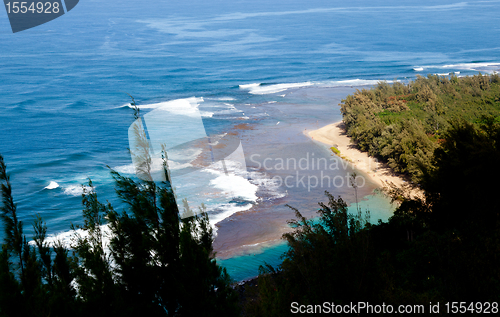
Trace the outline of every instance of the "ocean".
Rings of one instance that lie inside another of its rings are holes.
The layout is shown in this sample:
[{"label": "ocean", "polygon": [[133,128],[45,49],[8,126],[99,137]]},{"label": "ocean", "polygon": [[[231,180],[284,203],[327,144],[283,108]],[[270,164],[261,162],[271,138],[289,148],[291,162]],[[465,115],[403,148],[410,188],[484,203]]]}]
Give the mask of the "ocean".
[{"label": "ocean", "polygon": [[[257,275],[258,266],[266,262],[277,266],[286,247],[278,238],[287,230],[286,220],[294,217],[286,203],[313,217],[326,190],[346,198],[353,208],[355,200],[353,190],[346,183],[341,186],[298,186],[300,177],[320,176],[320,169],[310,168],[306,172],[296,167],[278,168],[279,159],[332,160],[330,149],[306,137],[303,132],[341,120],[339,102],[357,89],[368,88],[380,81],[409,81],[419,75],[452,73],[461,76],[500,71],[500,1],[235,1],[89,1],[80,2],[70,13],[40,26],[13,34],[5,12],[0,16],[0,89],[2,97],[0,111],[0,151],[8,166],[20,217],[25,224],[25,233],[30,237],[33,231],[29,225],[38,213],[45,219],[50,235],[67,232],[71,223],[81,224],[81,185],[91,178],[101,200],[108,200],[117,208],[123,207],[116,197],[108,166],[127,176],[135,175],[129,151],[128,130],[134,119],[128,94],[133,95],[144,116],[168,103],[180,109],[188,102],[200,115],[207,134],[216,136],[235,135],[240,139],[246,161],[246,173],[228,175],[217,165],[177,183],[178,190],[206,204],[217,233],[215,245],[220,260],[234,279],[241,280]],[[359,193],[361,208],[370,210],[372,220],[387,220],[393,209],[387,198],[371,194],[376,187],[368,181]],[[293,175],[297,186],[285,186],[277,181]],[[342,166],[331,175],[343,177],[353,170]],[[174,140],[184,137],[183,131],[170,130],[168,138]],[[266,157],[273,168],[262,168]]]}]

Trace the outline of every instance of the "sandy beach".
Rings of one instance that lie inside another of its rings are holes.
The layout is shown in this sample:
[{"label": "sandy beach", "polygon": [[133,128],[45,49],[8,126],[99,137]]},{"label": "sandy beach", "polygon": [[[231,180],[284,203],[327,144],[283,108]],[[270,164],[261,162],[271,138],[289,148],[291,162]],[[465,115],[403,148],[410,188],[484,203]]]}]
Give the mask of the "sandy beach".
[{"label": "sandy beach", "polygon": [[323,143],[327,145],[336,147],[340,152],[339,156],[345,160],[349,161],[357,169],[369,176],[374,183],[383,188],[387,187],[388,183],[392,183],[399,187],[400,187],[407,181],[397,174],[384,163],[380,162],[375,158],[368,155],[368,153],[360,151],[353,143],[352,145],[350,138],[346,135],[343,122],[339,121],[328,125],[316,130],[304,131],[305,134],[315,141]]}]

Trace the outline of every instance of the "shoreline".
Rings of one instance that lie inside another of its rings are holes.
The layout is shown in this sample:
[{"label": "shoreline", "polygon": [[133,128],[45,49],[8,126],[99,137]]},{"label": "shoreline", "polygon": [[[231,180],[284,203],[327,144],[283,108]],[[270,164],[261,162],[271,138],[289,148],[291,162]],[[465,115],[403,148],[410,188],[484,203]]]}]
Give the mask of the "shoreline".
[{"label": "shoreline", "polygon": [[367,152],[363,152],[357,148],[355,144],[351,143],[351,139],[346,134],[343,121],[339,121],[327,125],[318,129],[309,131],[305,130],[303,133],[314,141],[319,142],[338,149],[340,153],[337,156],[351,163],[353,167],[367,175],[373,183],[384,189],[388,188],[388,184],[392,183],[398,187],[402,187],[407,181],[401,176],[396,174],[386,163],[380,162],[374,157],[369,156]]},{"label": "shoreline", "polygon": [[[256,104],[255,113],[270,113],[269,117],[257,117],[258,121],[235,125],[230,132],[239,135],[246,152],[259,155],[248,161],[254,164],[248,165],[259,175],[254,179],[266,179],[294,177],[290,187],[282,188],[278,198],[270,196],[265,187],[256,193],[260,198],[259,202],[248,210],[237,212],[217,223],[217,235],[214,241],[214,248],[218,259],[227,260],[251,254],[269,253],[266,250],[279,244],[283,233],[291,231],[286,222],[294,218],[294,213],[285,205],[291,205],[300,210],[306,218],[317,218],[317,203],[325,200],[324,191],[326,190],[344,198],[349,205],[356,201],[352,188],[347,185],[337,185],[315,186],[309,189],[297,181],[309,176],[321,178],[320,169],[273,168],[274,164],[270,163],[271,168],[262,168],[265,158],[292,158],[297,161],[303,160],[316,152],[314,159],[330,160],[333,153],[329,150],[324,152],[325,144],[341,145],[338,140],[328,140],[331,128],[337,128],[336,134],[341,135],[341,131],[335,125],[341,123],[329,124],[333,120],[341,120],[341,116],[336,107],[327,106],[327,101],[340,101],[355,90],[351,88],[324,89],[306,88],[287,93],[299,99],[309,94],[324,99],[313,107],[314,113],[308,103],[293,102],[293,107],[287,107],[286,117],[282,115],[283,106],[280,102]],[[366,180],[366,185],[360,186],[358,194],[362,197],[371,197],[376,189],[384,186],[383,180],[387,180],[401,186],[405,181],[397,176],[392,176],[393,171],[388,168],[384,173],[376,160],[357,150],[368,159],[368,166],[364,169],[358,164],[339,163],[341,172],[325,168],[331,177],[339,175],[344,179],[353,168],[360,170],[359,175]],[[345,147],[339,147],[343,156],[354,161],[360,159],[348,153],[347,149],[350,145],[350,139],[344,134]],[[379,174],[384,177],[375,182],[371,177],[370,166],[377,166]],[[381,215],[376,217],[386,220],[387,208],[380,208]],[[312,129],[318,129],[311,132],[312,136],[307,133]],[[248,110],[250,117],[253,107]],[[301,172],[301,179],[296,172]]]}]

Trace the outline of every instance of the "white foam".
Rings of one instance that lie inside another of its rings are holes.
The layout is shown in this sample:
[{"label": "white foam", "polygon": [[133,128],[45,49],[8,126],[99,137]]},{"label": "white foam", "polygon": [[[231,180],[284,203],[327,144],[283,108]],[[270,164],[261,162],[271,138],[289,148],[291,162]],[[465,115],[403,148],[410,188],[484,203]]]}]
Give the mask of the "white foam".
[{"label": "white foam", "polygon": [[[190,116],[198,116],[198,107],[200,103],[204,102],[204,99],[201,97],[191,97],[189,98],[177,99],[169,101],[152,104],[138,105],[136,106],[140,109],[159,109],[175,114]],[[134,106],[129,105],[130,109]],[[205,113],[209,116],[211,114]]]},{"label": "white foam", "polygon": [[314,84],[310,82],[304,82],[302,83],[292,83],[284,84],[264,85],[258,84],[240,85],[240,89],[248,89],[250,94],[257,94],[259,95],[276,93],[288,90],[289,89],[306,87]]},{"label": "white foam", "polygon": [[[209,214],[209,216],[210,224],[213,226],[219,222],[229,217],[238,212],[244,211],[249,209],[253,207],[254,205],[250,203],[243,205],[239,205],[232,203],[227,204],[221,205],[216,208],[221,209],[222,209],[222,211],[216,214]],[[214,228],[214,232],[215,230],[217,228]]]},{"label": "white foam", "polygon": [[59,184],[58,183],[54,181],[50,181],[49,185],[44,188],[47,189],[54,189],[59,187]]},{"label": "white foam", "polygon": [[[312,86],[325,88],[344,87],[364,86],[373,85],[377,85],[381,80],[350,79],[350,80],[327,81],[317,82],[308,82],[296,83],[282,84],[266,85],[256,84],[240,85],[240,89],[248,89],[250,94],[259,94],[257,95],[271,94],[283,91],[294,88],[301,88],[308,87]],[[274,103],[277,101],[270,101],[267,103]],[[278,96],[284,97],[287,95],[285,94]]]},{"label": "white foam", "polygon": [[[450,69],[470,71],[478,71],[486,73],[493,73],[500,69],[500,63],[496,62],[483,62],[479,63],[459,63],[455,64],[437,65],[430,65],[420,67],[426,69]],[[455,71],[455,74],[460,74],[460,71]]]},{"label": "white foam", "polygon": [[135,168],[133,164],[129,164],[129,165],[118,166],[112,169],[119,173],[122,174],[135,174]]},{"label": "white foam", "polygon": [[248,180],[246,178],[246,172],[241,169],[240,162],[231,161],[226,159],[224,161],[227,170],[231,171],[232,173],[227,175],[224,173],[224,169],[221,162],[218,162],[210,166],[216,169],[209,168],[204,171],[217,175],[217,177],[210,181],[210,185],[218,189],[226,196],[255,202],[258,198],[256,194],[258,186],[253,184]]},{"label": "white foam", "polygon": [[213,117],[214,113],[215,112],[201,111],[200,112],[201,116],[204,117]]},{"label": "white foam", "polygon": [[240,90],[241,89],[251,89],[257,87],[261,85],[260,83],[251,83],[253,84],[249,84],[239,85]]},{"label": "white foam", "polygon": [[488,68],[492,68],[496,67],[496,68],[500,67],[500,63],[494,63],[484,62],[482,63],[470,63],[450,64],[441,66],[438,68],[451,68],[469,70],[475,70]]},{"label": "white foam", "polygon": [[[47,235],[45,241],[49,247],[55,247],[57,242],[62,242],[62,245],[67,249],[71,249],[75,247],[74,243],[74,239],[78,236],[85,238],[88,236],[88,232],[82,229],[65,231],[60,233]],[[107,225],[101,225],[100,228],[103,233],[103,244],[105,251],[109,251],[108,248],[110,240],[112,235],[110,227],[106,224]],[[35,241],[32,240],[28,243],[31,245],[36,245]]]},{"label": "white foam", "polygon": [[230,107],[229,109],[217,111],[215,112],[217,115],[230,114],[237,112],[244,112],[241,110],[239,110],[234,107]]},{"label": "white foam", "polygon": [[331,81],[325,82],[321,82],[317,83],[318,86],[323,87],[349,87],[360,86],[375,85],[384,80],[370,80],[356,79],[352,79],[350,80]]},{"label": "white foam", "polygon": [[[83,193],[83,189],[82,185],[72,185],[65,188],[64,189],[64,193],[71,196],[81,196]],[[92,189],[90,187],[86,186],[84,187],[88,190]]]},{"label": "white foam", "polygon": [[424,69],[425,68],[421,67],[415,66],[417,67],[413,67],[413,70],[419,72],[423,71]]}]

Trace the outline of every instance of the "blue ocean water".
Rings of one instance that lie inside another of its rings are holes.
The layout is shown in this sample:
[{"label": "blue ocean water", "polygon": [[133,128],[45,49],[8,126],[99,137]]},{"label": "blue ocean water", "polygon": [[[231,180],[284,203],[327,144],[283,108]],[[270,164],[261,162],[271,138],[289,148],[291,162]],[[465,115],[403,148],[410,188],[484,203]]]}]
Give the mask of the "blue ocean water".
[{"label": "blue ocean water", "polygon": [[[156,103],[193,97],[204,98],[199,107],[206,127],[213,133],[224,133],[237,123],[254,123],[278,134],[291,126],[333,122],[341,119],[336,95],[329,104],[327,89],[375,84],[379,80],[408,80],[418,75],[455,73],[461,75],[498,71],[500,67],[500,1],[295,1],[196,1],[184,2],[92,1],[80,2],[71,12],[44,25],[15,34],[11,32],[6,13],[0,10],[0,91],[2,97],[0,111],[0,152],[7,162],[21,219],[28,225],[37,212],[46,220],[51,233],[67,231],[70,223],[81,222],[81,184],[91,177],[101,198],[118,206],[107,165],[124,173],[131,173],[127,131],[133,120],[127,93],[133,95],[145,113]],[[221,216],[229,216],[251,204],[265,204],[254,198],[262,195],[264,185],[244,184],[239,194],[245,199],[217,207]],[[296,191],[293,197],[283,190],[277,189],[264,197],[277,205],[305,199]],[[255,265],[237,257],[231,262],[225,262],[237,280],[251,276],[241,264],[252,265],[251,272],[255,272]],[[296,104],[322,108],[314,113],[292,112],[298,116],[285,115]],[[228,184],[220,180],[206,183],[225,191]],[[277,249],[273,249],[271,258],[276,259]],[[324,115],[325,106],[332,110]]]}]

